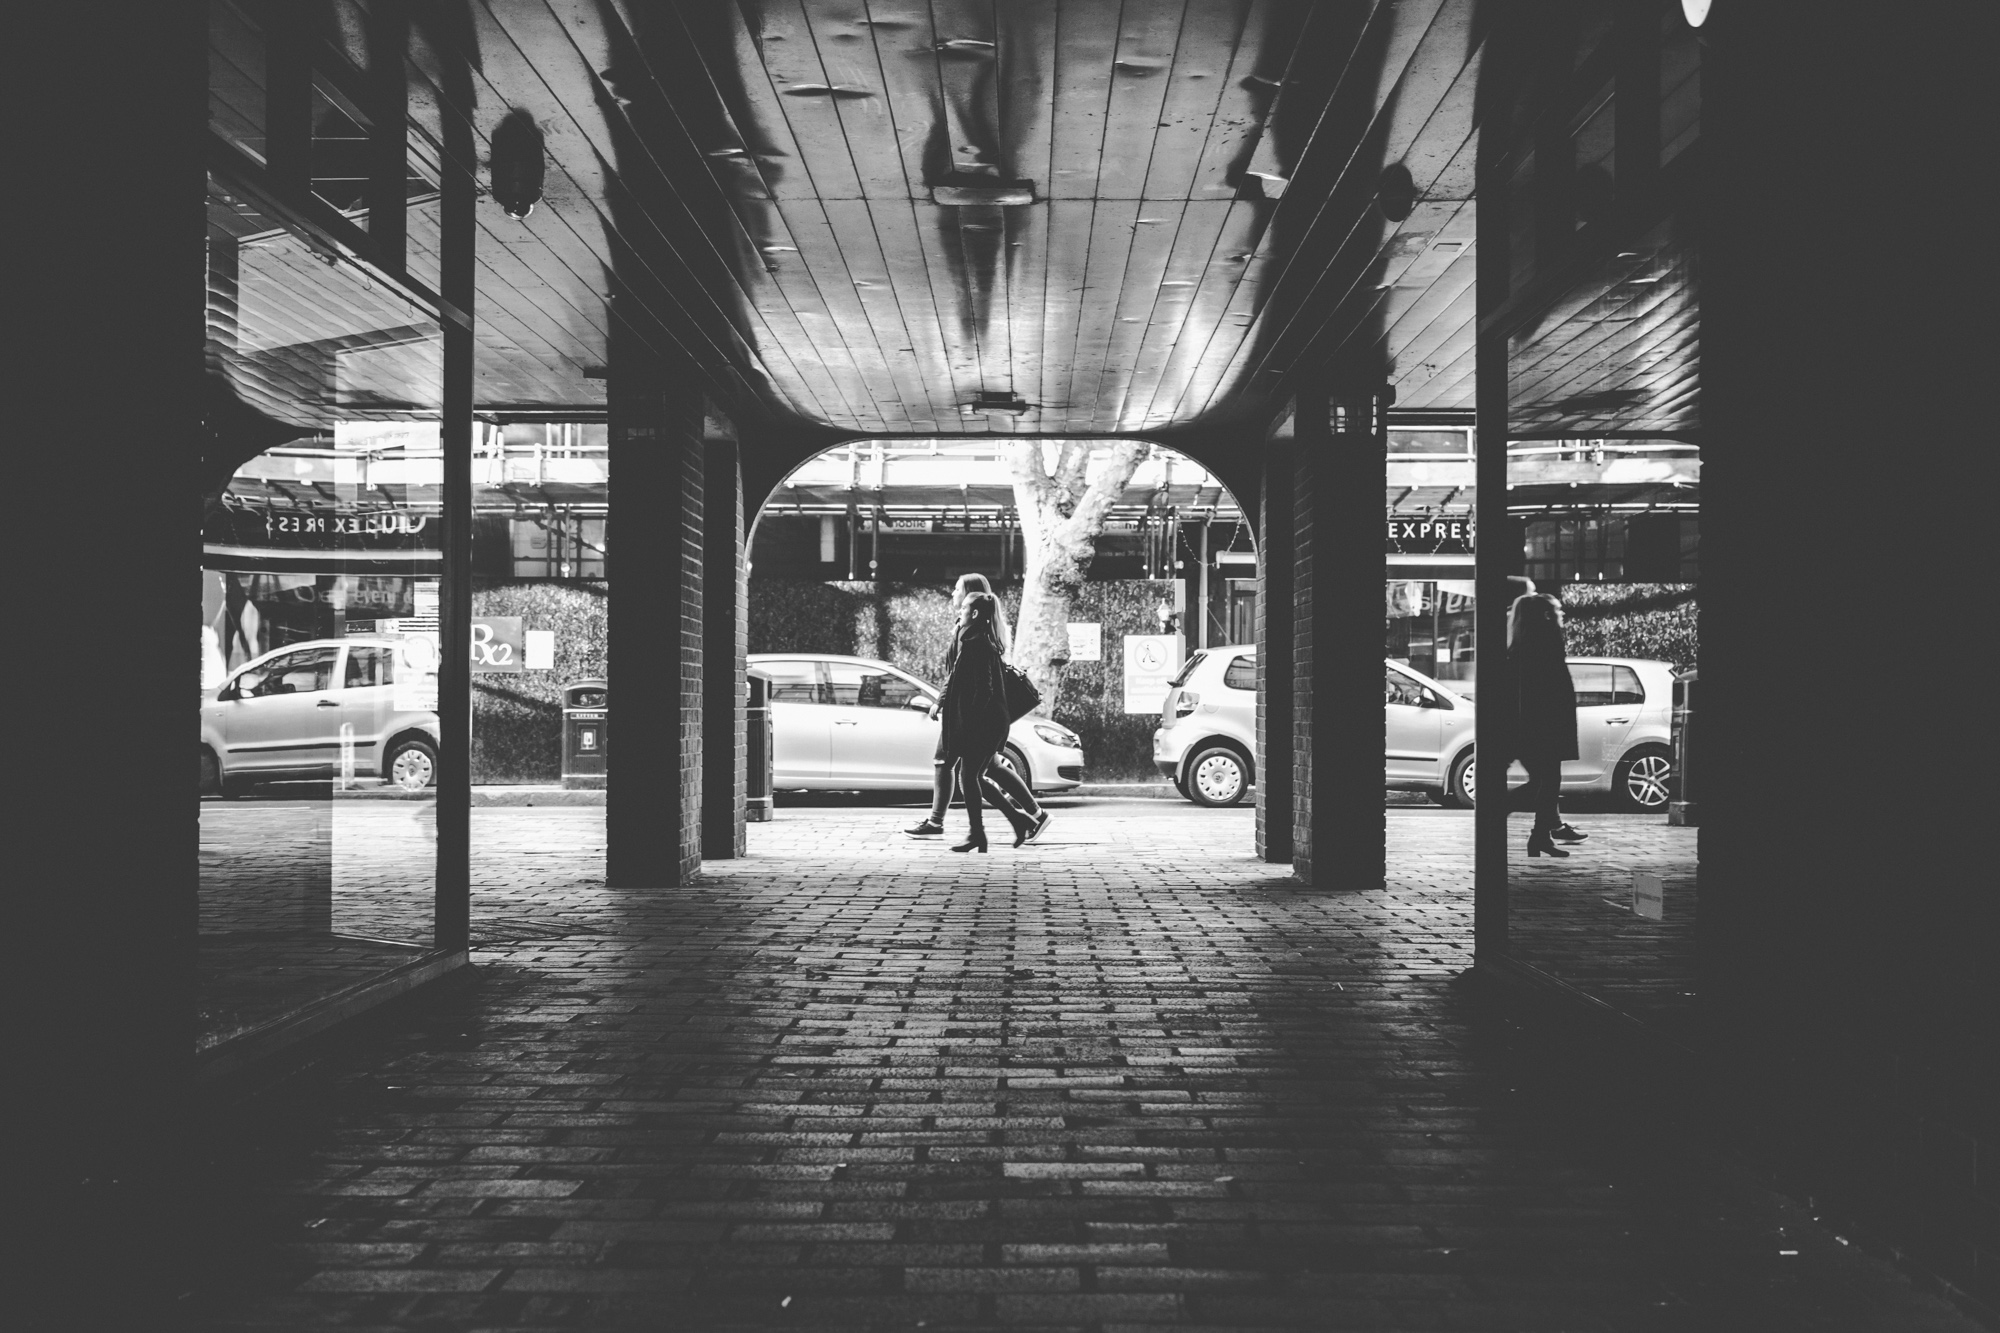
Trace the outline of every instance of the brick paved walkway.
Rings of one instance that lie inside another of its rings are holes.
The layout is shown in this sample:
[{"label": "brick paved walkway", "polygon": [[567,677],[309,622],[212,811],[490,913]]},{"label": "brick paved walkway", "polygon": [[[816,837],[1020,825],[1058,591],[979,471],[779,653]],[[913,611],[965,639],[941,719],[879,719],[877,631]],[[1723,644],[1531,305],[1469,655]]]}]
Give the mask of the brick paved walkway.
[{"label": "brick paved walkway", "polygon": [[1134,1329],[1961,1330],[1972,1326],[1590,1079],[1567,1080],[1449,984],[1469,959],[1469,895],[1449,851],[1405,859],[1384,892],[1333,894],[1303,889],[1249,855],[1250,813],[1139,801],[1063,812],[1044,846],[965,857],[894,835],[901,810],[802,808],[751,830],[751,858],[714,865],[699,888],[641,893],[602,888],[600,809],[478,810],[480,980],[216,1120],[214,1263],[178,1304],[200,1329],[1008,1329],[1104,1333]]}]

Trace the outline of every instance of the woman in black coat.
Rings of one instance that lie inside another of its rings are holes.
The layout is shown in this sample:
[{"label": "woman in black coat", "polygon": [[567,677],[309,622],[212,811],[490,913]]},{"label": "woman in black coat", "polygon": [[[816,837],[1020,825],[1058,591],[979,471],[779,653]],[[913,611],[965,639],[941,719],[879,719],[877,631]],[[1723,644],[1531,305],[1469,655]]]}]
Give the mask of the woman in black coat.
[{"label": "woman in black coat", "polygon": [[1528,789],[1535,819],[1528,845],[1528,856],[1566,857],[1569,853],[1554,845],[1557,838],[1574,843],[1587,836],[1572,829],[1561,820],[1559,802],[1562,762],[1579,757],[1578,732],[1574,687],[1566,664],[1560,602],[1546,594],[1530,593],[1512,603],[1508,631],[1508,650],[1514,678],[1514,753],[1529,773]]},{"label": "woman in black coat", "polygon": [[1002,668],[1002,649],[996,628],[997,602],[990,593],[971,593],[966,599],[952,649],[952,668],[940,703],[944,753],[956,770],[970,825],[969,840],[952,848],[956,852],[989,850],[984,828],[980,777],[1005,742],[1011,723]]}]

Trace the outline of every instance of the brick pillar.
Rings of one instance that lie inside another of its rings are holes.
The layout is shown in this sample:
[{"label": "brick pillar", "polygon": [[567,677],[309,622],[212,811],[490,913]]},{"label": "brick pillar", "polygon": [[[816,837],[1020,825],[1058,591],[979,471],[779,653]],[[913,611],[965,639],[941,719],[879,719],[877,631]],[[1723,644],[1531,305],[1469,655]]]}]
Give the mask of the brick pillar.
[{"label": "brick pillar", "polygon": [[663,375],[635,354],[621,365],[615,339],[608,383],[612,487],[609,562],[612,595],[607,676],[611,685],[607,793],[607,885],[630,888],[669,887],[690,883],[699,875],[702,724],[703,417],[700,391]]},{"label": "brick pillar", "polygon": [[704,474],[704,562],[702,856],[712,859],[728,859],[745,855],[747,584],[743,494],[737,441],[716,428],[724,425],[711,415]]},{"label": "brick pillar", "polygon": [[1301,879],[1322,887],[1377,887],[1384,877],[1382,660],[1383,499],[1386,487],[1386,390],[1365,388],[1358,391],[1300,393],[1296,421],[1294,696],[1295,776],[1298,794],[1293,866]]},{"label": "brick pillar", "polygon": [[1256,806],[1256,843],[1259,856],[1269,862],[1290,863],[1294,854],[1293,649],[1293,558],[1295,464],[1293,419],[1288,413],[1264,444],[1260,490],[1259,579],[1256,611],[1258,672]]}]

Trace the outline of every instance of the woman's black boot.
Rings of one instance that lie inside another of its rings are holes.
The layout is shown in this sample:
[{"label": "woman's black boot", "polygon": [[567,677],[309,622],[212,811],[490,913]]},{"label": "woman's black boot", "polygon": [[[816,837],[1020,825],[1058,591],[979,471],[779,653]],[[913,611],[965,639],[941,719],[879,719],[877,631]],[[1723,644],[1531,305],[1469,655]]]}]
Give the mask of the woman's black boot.
[{"label": "woman's black boot", "polygon": [[1555,845],[1552,839],[1550,829],[1538,828],[1531,833],[1527,846],[1527,854],[1531,858],[1546,854],[1554,858],[1566,858],[1570,856],[1569,852]]},{"label": "woman's black boot", "polygon": [[1550,836],[1555,842],[1575,844],[1585,840],[1589,835],[1566,823],[1560,823],[1550,830]]},{"label": "woman's black boot", "polygon": [[976,851],[983,854],[988,852],[989,848],[985,833],[980,829],[974,829],[966,842],[952,846],[951,851],[961,853]]}]

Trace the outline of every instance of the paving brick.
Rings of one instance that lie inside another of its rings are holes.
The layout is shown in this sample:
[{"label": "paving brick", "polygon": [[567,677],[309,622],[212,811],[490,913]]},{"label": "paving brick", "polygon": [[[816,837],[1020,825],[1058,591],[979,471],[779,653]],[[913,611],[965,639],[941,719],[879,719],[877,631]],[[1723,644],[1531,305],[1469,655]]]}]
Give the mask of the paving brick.
[{"label": "paving brick", "polygon": [[[1969,1324],[1830,1237],[1777,1268],[1776,1233],[1768,1195],[1581,1074],[1566,1075],[1449,984],[1470,959],[1470,819],[1444,811],[1390,811],[1391,881],[1383,890],[1309,890],[1250,855],[1250,814],[1147,801],[1091,808],[1056,802],[1058,824],[1037,848],[957,858],[898,836],[902,810],[794,806],[748,829],[749,853],[680,890],[604,889],[601,808],[476,809],[478,985],[440,996],[391,1034],[344,1046],[215,1124],[222,1211],[238,1218],[188,1304],[215,1333],[323,1327],[500,1333],[611,1329],[1038,1330],[1604,1329],[1682,1333],[1727,1329],[1958,1333]],[[1588,846],[1609,847],[1625,826],[1604,821]]]}]

